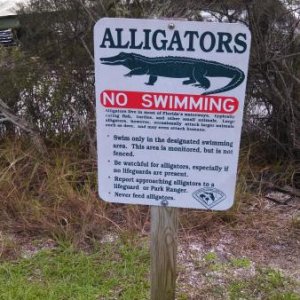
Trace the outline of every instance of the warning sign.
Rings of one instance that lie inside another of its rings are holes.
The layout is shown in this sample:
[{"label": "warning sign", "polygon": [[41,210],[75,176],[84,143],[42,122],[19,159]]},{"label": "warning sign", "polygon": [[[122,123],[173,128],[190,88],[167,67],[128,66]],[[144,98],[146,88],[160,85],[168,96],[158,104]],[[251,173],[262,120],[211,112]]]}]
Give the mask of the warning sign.
[{"label": "warning sign", "polygon": [[97,125],[99,194],[102,199],[110,202],[221,210],[230,208],[234,201],[234,196],[248,64],[251,37],[248,28],[241,24],[210,23],[166,20],[118,19],[104,18],[97,22],[94,31]]}]

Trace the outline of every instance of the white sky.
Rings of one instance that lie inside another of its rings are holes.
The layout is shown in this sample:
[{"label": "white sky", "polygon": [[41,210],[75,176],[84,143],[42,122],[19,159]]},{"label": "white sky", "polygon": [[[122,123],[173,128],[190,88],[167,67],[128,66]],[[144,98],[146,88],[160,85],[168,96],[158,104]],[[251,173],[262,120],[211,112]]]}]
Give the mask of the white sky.
[{"label": "white sky", "polygon": [[[17,3],[25,3],[29,1],[30,0],[0,0],[0,16],[10,15],[15,13],[16,2]],[[298,19],[299,17],[299,11],[300,9],[298,9],[298,10],[294,12],[295,15]],[[287,5],[287,1],[285,0],[281,0],[281,1]],[[292,4],[292,8],[294,8],[295,4],[294,7]]]},{"label": "white sky", "polygon": [[16,3],[24,3],[28,1],[29,0],[0,0],[0,16],[10,15],[15,14],[15,9]]}]

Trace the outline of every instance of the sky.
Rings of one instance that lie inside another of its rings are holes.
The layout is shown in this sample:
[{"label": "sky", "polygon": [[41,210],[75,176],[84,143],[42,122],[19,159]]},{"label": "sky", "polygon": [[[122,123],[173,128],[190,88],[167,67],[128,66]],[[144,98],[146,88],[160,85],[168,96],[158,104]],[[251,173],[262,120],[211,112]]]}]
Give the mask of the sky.
[{"label": "sky", "polygon": [[[16,3],[25,3],[29,1],[30,0],[0,0],[0,16],[2,16],[14,14],[15,10],[14,9],[16,5]],[[299,11],[300,10],[294,12],[294,13],[297,18],[299,18]],[[286,0],[282,0],[282,2],[286,4],[287,1]]]},{"label": "sky", "polygon": [[29,0],[0,0],[0,16],[10,15],[15,13],[15,11],[14,9],[16,5],[16,3],[24,3],[28,1]]}]

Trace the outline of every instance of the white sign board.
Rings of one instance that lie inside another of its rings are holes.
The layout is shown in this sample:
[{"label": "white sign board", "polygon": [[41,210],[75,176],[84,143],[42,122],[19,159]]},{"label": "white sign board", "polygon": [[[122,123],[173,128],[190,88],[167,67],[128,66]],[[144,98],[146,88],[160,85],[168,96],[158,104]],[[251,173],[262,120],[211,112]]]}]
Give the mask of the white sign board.
[{"label": "white sign board", "polygon": [[249,30],[243,24],[194,22],[168,20],[105,18],[98,21],[94,29],[98,157],[98,180],[100,197],[109,202],[220,210],[226,210],[232,206],[234,199],[240,139],[251,36]]}]

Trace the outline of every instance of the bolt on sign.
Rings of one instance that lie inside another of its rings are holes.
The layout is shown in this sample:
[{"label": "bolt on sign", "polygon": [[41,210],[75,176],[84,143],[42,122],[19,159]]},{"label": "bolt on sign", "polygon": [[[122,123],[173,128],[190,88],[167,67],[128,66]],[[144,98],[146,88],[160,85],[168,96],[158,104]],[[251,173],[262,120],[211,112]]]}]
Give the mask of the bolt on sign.
[{"label": "bolt on sign", "polygon": [[105,18],[98,21],[94,29],[98,159],[99,196],[108,202],[220,210],[225,210],[233,206],[243,111],[251,36],[248,28],[241,24],[139,19]]}]

